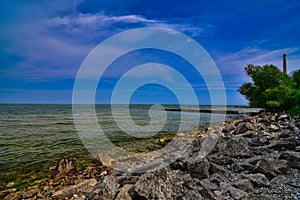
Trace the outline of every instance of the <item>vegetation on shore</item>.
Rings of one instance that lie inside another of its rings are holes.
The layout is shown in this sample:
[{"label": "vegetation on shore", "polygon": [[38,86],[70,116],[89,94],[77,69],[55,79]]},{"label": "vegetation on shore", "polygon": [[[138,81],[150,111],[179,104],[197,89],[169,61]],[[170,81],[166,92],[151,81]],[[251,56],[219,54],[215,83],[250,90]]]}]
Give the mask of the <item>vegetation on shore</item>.
[{"label": "vegetation on shore", "polygon": [[279,70],[276,66],[272,65],[264,65],[263,67],[249,64],[245,69],[246,74],[252,79],[252,82],[243,83],[238,90],[249,102],[250,106],[265,108],[271,111],[286,111],[292,115],[300,115],[300,70],[293,72],[291,76],[285,74]]}]

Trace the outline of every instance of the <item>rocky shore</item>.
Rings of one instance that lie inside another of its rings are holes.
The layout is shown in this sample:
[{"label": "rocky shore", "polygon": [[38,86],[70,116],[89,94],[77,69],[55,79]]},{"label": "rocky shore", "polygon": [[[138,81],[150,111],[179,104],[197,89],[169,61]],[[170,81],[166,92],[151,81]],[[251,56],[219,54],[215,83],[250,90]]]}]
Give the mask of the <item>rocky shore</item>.
[{"label": "rocky shore", "polygon": [[[133,164],[133,160],[146,162],[151,160],[151,156],[140,156],[128,158],[128,163],[122,162],[123,167],[131,170],[125,172],[116,167],[112,168],[114,162],[107,155],[99,155],[100,161],[87,166],[85,170],[78,172],[75,163],[71,157],[66,156],[60,160],[53,174],[53,178],[44,179],[40,184],[20,190],[14,188],[0,192],[0,199],[10,200],[15,199],[126,199],[210,199],[251,199],[258,200],[285,199],[300,200],[300,117],[291,117],[284,113],[261,112],[254,115],[243,115],[220,126],[209,128],[205,131],[196,132],[188,137],[181,136],[184,144],[189,144],[184,154],[173,163],[165,165],[154,170],[149,169],[140,173],[133,169],[138,167]],[[216,142],[211,143],[210,151],[203,154],[202,147],[209,137],[217,138]]]}]

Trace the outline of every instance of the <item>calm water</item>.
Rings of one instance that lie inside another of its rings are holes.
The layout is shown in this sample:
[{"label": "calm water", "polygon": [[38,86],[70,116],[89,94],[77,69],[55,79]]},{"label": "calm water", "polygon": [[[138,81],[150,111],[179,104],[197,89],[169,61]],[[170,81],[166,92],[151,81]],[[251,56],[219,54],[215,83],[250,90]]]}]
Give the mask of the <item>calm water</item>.
[{"label": "calm water", "polygon": [[[14,104],[0,104],[0,179],[4,181],[1,186],[2,189],[8,182],[14,182],[16,184],[27,178],[37,179],[49,172],[49,167],[55,165],[58,159],[65,154],[69,154],[76,158],[78,163],[88,160],[91,156],[82,143],[76,131],[73,119],[72,110],[72,105],[34,105],[26,104],[22,105]],[[198,119],[200,113],[191,113],[167,112],[167,120],[163,127],[159,132],[161,134],[175,133],[181,131],[187,132],[196,130],[207,125],[212,116],[209,114],[201,114],[200,122]],[[98,121],[107,137],[116,144],[122,146],[126,146],[127,142],[131,144],[135,140],[122,131],[116,124],[109,105],[97,105],[96,110]],[[150,123],[150,119],[148,111],[150,107],[149,105],[130,105],[130,114],[133,121],[140,126],[144,126]],[[118,108],[118,114],[124,124],[129,118],[124,114],[125,106],[120,105]],[[154,117],[161,114],[162,110],[157,109],[152,113]],[[180,118],[184,114],[184,120],[180,130],[179,130]],[[213,123],[219,123],[223,116],[219,115]],[[92,138],[89,146],[94,146]],[[167,107],[177,107],[172,104]],[[141,144],[148,139],[143,139],[140,144]],[[140,142],[135,142],[138,146]]]}]

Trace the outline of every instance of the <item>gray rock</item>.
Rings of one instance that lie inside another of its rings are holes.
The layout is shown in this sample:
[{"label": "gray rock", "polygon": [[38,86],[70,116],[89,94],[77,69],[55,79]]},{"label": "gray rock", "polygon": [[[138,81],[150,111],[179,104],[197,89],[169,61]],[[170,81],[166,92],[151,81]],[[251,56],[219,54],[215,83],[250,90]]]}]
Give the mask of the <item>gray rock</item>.
[{"label": "gray rock", "polygon": [[199,191],[201,195],[202,196],[206,199],[217,199],[217,196],[214,194],[216,193],[214,193],[209,189],[205,188],[201,188]]},{"label": "gray rock", "polygon": [[217,190],[218,188],[219,187],[215,184],[211,182],[209,181],[211,180],[206,179],[202,179],[200,182],[203,187],[207,189],[213,190]]},{"label": "gray rock", "polygon": [[253,170],[255,172],[263,173],[265,175],[269,177],[274,177],[278,175],[276,173],[270,164],[266,159],[262,159],[260,160],[259,160]]},{"label": "gray rock", "polygon": [[243,174],[242,176],[249,179],[255,187],[256,186],[261,187],[259,186],[266,187],[270,185],[268,184],[270,184],[268,179],[266,178],[264,174],[258,173],[256,174]]},{"label": "gray rock", "polygon": [[132,200],[132,198],[130,194],[129,195],[130,191],[129,193],[130,189],[134,186],[130,184],[127,184],[123,186],[120,190],[116,198],[114,199],[117,200]]},{"label": "gray rock", "polygon": [[195,178],[201,179],[208,178],[209,174],[209,168],[210,166],[208,160],[205,158],[203,158],[197,154],[194,154],[187,162],[187,169],[190,175]]},{"label": "gray rock", "polygon": [[293,168],[300,169],[300,152],[297,152],[287,151],[283,153],[279,156],[279,159],[283,159],[289,161],[291,167]]},{"label": "gray rock", "polygon": [[234,123],[233,125],[232,123],[228,125],[222,129],[223,134],[224,133],[228,133],[234,130],[235,130],[236,126],[235,128]]},{"label": "gray rock", "polygon": [[270,181],[270,186],[274,187],[275,186],[281,185],[282,184],[286,184],[286,178],[284,176],[280,175],[274,178]]},{"label": "gray rock", "polygon": [[241,164],[235,163],[229,168],[232,170],[236,173],[237,173],[241,172],[245,170],[245,168],[240,165]]},{"label": "gray rock", "polygon": [[250,194],[244,199],[247,200],[273,200],[275,199],[267,195],[260,195]]},{"label": "gray rock", "polygon": [[113,176],[106,176],[104,179],[97,184],[87,198],[87,200],[108,200],[113,199],[116,195],[117,194],[119,185],[116,178]]},{"label": "gray rock", "polygon": [[220,174],[224,177],[229,177],[229,171],[224,167],[220,165],[214,164],[216,163],[211,162],[210,165],[209,172],[212,173],[216,173]]},{"label": "gray rock", "polygon": [[191,180],[191,176],[184,176],[181,171],[176,170],[172,170],[168,167],[164,167],[159,169],[155,171],[148,172],[141,176],[138,182],[135,184],[134,189],[136,193],[136,198],[157,199],[178,199],[183,197],[185,189],[184,186],[185,181]]},{"label": "gray rock", "polygon": [[220,165],[228,165],[233,163],[233,159],[229,156],[226,156],[221,153],[223,152],[219,152],[214,154],[208,155],[208,158],[211,163],[212,162],[213,162]]},{"label": "gray rock", "polygon": [[247,192],[253,192],[254,190],[254,188],[250,180],[248,179],[242,179],[240,180],[239,180],[235,182],[234,183],[233,185],[239,189],[240,189]]},{"label": "gray rock", "polygon": [[286,174],[290,168],[290,162],[286,160],[272,160],[269,162],[272,167],[276,173],[282,174]]},{"label": "gray rock", "polygon": [[199,193],[193,190],[185,190],[182,197],[183,200],[206,200],[206,198],[205,198]]},{"label": "gray rock", "polygon": [[253,170],[253,169],[257,163],[258,161],[262,159],[262,156],[254,156],[256,157],[249,158],[245,160],[241,163],[241,166],[247,170]]},{"label": "gray rock", "polygon": [[282,120],[288,118],[288,115],[284,114],[282,116],[281,114],[278,118],[278,120]]},{"label": "gray rock", "polygon": [[209,178],[209,179],[211,182],[219,184],[220,182],[225,181],[223,180],[227,178],[217,173],[214,173],[210,175]]},{"label": "gray rock", "polygon": [[235,133],[237,134],[241,134],[249,130],[246,124],[247,123],[242,123],[242,124],[237,127],[236,126]]},{"label": "gray rock", "polygon": [[278,140],[273,140],[269,146],[268,144],[268,148],[279,150],[294,150],[296,146],[296,142],[295,138],[291,137],[289,138],[281,138]]},{"label": "gray rock", "polygon": [[237,136],[232,136],[225,144],[221,145],[219,145],[219,151],[225,155],[233,157],[251,157],[251,151],[249,148],[248,143],[245,139],[245,138]]},{"label": "gray rock", "polygon": [[237,200],[239,200],[245,197],[248,193],[242,190],[232,187],[229,188],[229,192],[231,196],[231,197]]}]

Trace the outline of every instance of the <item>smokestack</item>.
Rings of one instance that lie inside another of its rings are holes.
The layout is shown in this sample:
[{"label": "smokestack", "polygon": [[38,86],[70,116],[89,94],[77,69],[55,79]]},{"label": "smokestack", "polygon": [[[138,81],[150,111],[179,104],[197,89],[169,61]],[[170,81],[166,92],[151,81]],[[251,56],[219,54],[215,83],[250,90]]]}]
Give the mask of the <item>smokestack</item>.
[{"label": "smokestack", "polygon": [[287,74],[287,65],[286,54],[283,54],[283,73],[286,74]]}]

